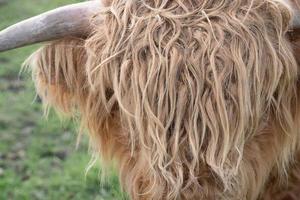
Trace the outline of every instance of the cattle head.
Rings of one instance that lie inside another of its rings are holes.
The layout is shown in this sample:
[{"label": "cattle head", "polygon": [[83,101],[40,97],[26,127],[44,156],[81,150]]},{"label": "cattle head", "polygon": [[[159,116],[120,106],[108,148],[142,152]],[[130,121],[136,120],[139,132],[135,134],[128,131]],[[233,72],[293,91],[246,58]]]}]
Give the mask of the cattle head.
[{"label": "cattle head", "polygon": [[27,64],[32,66],[37,91],[45,103],[75,117],[80,113],[80,119],[83,127],[88,129],[95,152],[100,153],[106,163],[113,159],[117,160],[122,185],[133,199],[255,199],[263,195],[270,185],[271,176],[278,184],[288,173],[290,162],[299,149],[300,112],[298,98],[299,91],[298,76],[300,15],[297,1],[279,0],[150,0],[114,0],[110,1],[90,1],[61,8],[24,21],[0,32],[0,52],[38,42],[52,41],[36,52],[28,59]]}]

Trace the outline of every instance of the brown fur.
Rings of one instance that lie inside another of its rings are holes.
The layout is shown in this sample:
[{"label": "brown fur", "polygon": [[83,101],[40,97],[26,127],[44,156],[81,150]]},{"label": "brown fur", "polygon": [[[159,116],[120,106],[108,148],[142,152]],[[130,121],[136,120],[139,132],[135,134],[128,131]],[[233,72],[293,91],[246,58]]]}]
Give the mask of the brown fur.
[{"label": "brown fur", "polygon": [[28,61],[33,68],[37,91],[45,103],[73,116],[79,113],[83,127],[88,129],[95,152],[100,154],[104,162],[108,163],[114,158],[117,162],[122,185],[132,199],[272,199],[276,193],[290,193],[299,182],[299,177],[292,174],[299,169],[293,166],[294,155],[298,152],[300,123],[300,111],[298,107],[297,92],[298,67],[290,43],[286,37],[292,15],[285,5],[273,0],[150,0],[113,0],[111,5],[99,12],[98,18],[103,18],[103,22],[95,27],[93,34],[85,40],[68,38],[50,43],[35,53]]}]

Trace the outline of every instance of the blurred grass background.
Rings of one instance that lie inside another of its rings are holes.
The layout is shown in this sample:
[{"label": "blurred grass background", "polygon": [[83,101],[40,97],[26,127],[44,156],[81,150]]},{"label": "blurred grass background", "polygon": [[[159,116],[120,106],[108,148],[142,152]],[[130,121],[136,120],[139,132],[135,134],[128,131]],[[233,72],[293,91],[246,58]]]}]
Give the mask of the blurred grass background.
[{"label": "blurred grass background", "polygon": [[[99,174],[100,170],[99,166],[93,167],[85,177],[85,170],[91,157],[88,151],[88,143],[85,137],[76,150],[76,145],[77,131],[74,124],[70,121],[60,121],[53,112],[48,119],[44,119],[42,108],[39,102],[33,102],[35,96],[34,87],[29,73],[22,74],[19,78],[18,74],[22,63],[39,45],[29,47],[23,48],[3,53],[0,53],[0,199],[7,200],[43,200],[47,199],[55,200],[76,199],[84,200],[95,199],[99,200],[122,199],[124,198],[119,188],[118,178],[115,175],[108,178],[106,182],[100,184]],[[21,20],[40,13],[69,3],[80,2],[79,0],[0,0],[0,30]]]}]

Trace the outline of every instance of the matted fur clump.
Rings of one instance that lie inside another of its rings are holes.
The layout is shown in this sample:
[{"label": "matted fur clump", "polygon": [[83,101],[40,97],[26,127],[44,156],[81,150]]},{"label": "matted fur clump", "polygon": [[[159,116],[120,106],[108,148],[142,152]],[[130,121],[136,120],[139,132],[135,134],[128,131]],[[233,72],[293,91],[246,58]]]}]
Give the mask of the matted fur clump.
[{"label": "matted fur clump", "polygon": [[290,162],[298,146],[297,101],[296,85],[298,74],[296,62],[289,44],[285,37],[291,18],[291,14],[285,5],[273,0],[114,0],[94,18],[104,20],[95,26],[93,34],[85,40],[69,38],[51,43],[38,51],[29,60],[34,70],[34,76],[38,93],[46,103],[70,114],[80,114],[83,126],[89,130],[93,147],[106,163],[113,159],[117,161],[122,185],[132,199],[256,199],[264,196],[272,180],[272,187],[281,190],[280,182],[284,181],[289,170]]}]

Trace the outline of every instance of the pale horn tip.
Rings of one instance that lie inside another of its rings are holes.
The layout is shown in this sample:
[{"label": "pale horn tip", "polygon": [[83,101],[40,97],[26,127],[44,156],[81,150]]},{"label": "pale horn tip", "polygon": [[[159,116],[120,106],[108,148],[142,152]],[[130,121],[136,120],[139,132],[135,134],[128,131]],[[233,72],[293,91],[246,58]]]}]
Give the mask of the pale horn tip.
[{"label": "pale horn tip", "polygon": [[90,18],[94,15],[100,10],[102,5],[100,0],[94,0],[96,1],[91,1],[64,6],[44,13],[34,17],[27,19],[9,27],[0,32],[0,52],[1,52],[21,47],[28,45],[46,41],[49,41],[69,36],[74,36],[79,37],[87,35],[89,33],[90,25]]}]

